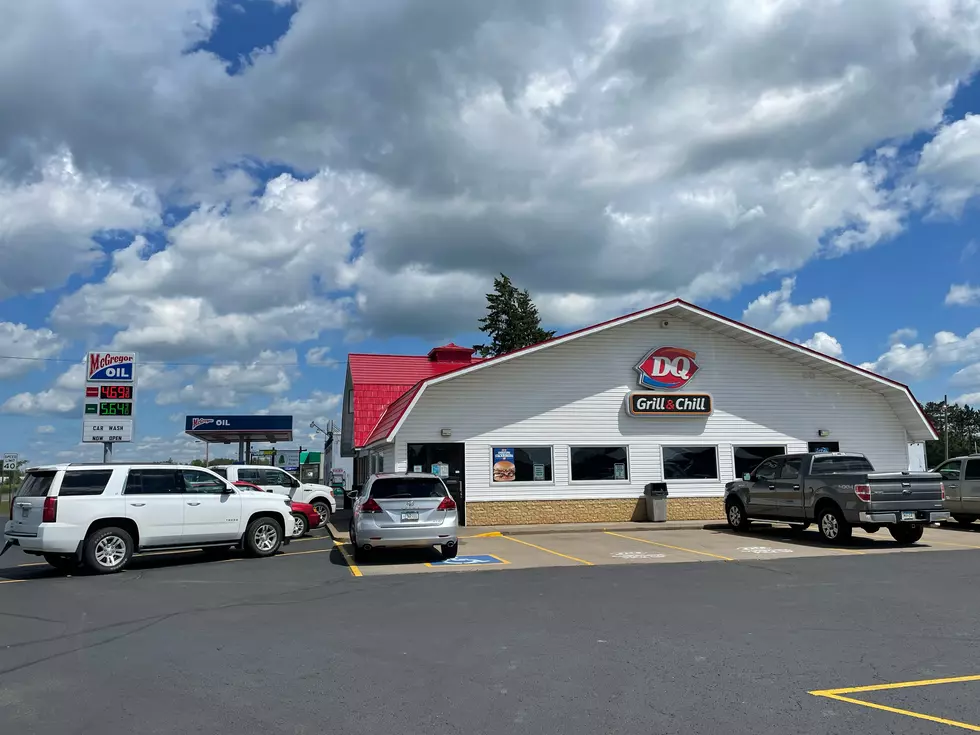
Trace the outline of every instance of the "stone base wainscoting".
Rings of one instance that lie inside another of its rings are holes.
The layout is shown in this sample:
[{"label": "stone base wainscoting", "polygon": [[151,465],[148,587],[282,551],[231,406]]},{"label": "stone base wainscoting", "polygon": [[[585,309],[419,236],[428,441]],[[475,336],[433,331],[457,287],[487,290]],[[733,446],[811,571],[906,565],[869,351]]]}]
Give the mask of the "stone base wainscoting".
[{"label": "stone base wainscoting", "polygon": [[[645,502],[643,498],[633,499],[598,499],[535,501],[499,501],[466,503],[466,524],[471,526],[546,524],[569,523],[647,521]],[[667,498],[668,520],[725,520],[723,497],[708,498]]]}]

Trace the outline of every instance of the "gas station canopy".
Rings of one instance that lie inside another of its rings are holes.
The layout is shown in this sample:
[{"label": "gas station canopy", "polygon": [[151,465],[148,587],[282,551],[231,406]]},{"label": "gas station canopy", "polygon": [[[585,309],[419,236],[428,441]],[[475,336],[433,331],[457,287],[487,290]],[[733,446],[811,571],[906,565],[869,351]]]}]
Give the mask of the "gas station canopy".
[{"label": "gas station canopy", "polygon": [[250,416],[236,415],[218,415],[199,416],[187,415],[185,421],[185,433],[195,438],[208,443],[237,443],[241,445],[254,442],[291,442],[293,438],[293,416],[255,415]]}]

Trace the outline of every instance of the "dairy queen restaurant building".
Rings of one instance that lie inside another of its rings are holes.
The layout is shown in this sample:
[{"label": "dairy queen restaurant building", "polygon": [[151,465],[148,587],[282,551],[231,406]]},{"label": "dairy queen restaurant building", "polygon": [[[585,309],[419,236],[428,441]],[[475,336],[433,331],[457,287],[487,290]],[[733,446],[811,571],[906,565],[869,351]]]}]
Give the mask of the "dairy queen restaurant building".
[{"label": "dairy queen restaurant building", "polygon": [[908,387],[677,299],[495,358],[480,360],[471,349],[448,343],[421,356],[350,354],[348,361],[342,424],[342,453],[354,458],[354,486],[361,485],[370,473],[420,471],[440,473],[459,502],[467,525],[627,521],[645,519],[644,488],[648,483],[667,483],[669,520],[723,518],[724,485],[773,454],[812,451],[852,451],[864,453],[878,470],[925,470],[924,441],[938,438]]}]

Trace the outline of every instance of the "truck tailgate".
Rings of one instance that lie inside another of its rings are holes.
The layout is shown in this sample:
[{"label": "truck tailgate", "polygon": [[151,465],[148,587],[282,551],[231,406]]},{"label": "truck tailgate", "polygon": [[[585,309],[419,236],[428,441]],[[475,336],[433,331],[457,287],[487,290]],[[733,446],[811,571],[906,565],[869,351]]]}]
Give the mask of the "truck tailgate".
[{"label": "truck tailgate", "polygon": [[875,511],[892,510],[941,510],[943,506],[942,477],[937,473],[921,472],[913,473],[891,472],[868,473],[868,483],[871,488],[871,505]]}]

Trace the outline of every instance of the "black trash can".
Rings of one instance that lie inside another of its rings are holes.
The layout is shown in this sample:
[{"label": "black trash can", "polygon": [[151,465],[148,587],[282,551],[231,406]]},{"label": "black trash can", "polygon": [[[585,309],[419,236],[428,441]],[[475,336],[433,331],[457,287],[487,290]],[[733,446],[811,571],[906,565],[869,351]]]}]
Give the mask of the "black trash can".
[{"label": "black trash can", "polygon": [[668,492],[666,483],[661,482],[659,483],[649,483],[645,485],[644,494],[646,503],[647,517],[648,521],[659,522],[665,522],[667,519],[667,502]]}]

